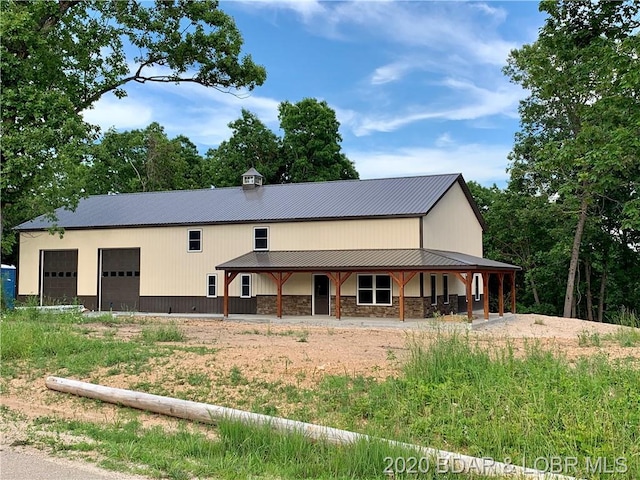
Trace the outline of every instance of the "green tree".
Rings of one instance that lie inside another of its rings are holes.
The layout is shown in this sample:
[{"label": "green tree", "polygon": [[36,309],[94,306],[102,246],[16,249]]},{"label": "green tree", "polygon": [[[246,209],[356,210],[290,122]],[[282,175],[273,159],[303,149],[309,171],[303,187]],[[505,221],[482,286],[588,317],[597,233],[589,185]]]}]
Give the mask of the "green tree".
[{"label": "green tree", "polygon": [[281,183],[284,173],[284,164],[280,158],[280,141],[276,135],[254,114],[244,109],[240,118],[228,124],[233,132],[229,140],[223,141],[217,148],[209,150],[206,155],[205,167],[211,184],[220,187],[239,185],[241,181],[241,175],[252,167],[256,168],[264,177],[265,183]]},{"label": "green tree", "polygon": [[205,187],[202,174],[203,160],[193,143],[183,136],[170,140],[160,125],[154,122],[143,130],[134,130],[121,133],[110,129],[92,151],[91,158],[88,164],[87,189],[88,194],[124,193],[169,190],[175,190]]},{"label": "green tree", "polygon": [[489,258],[522,266],[523,275],[519,276],[518,293],[519,303],[528,310],[538,313],[557,315],[561,310],[562,293],[558,288],[557,278],[567,266],[556,248],[568,234],[560,206],[544,195],[531,195],[526,192],[519,191],[517,182],[512,181],[507,189],[503,190],[495,186],[488,188],[469,181],[469,188],[485,219],[487,227],[483,235],[483,252]]},{"label": "green tree", "polygon": [[281,103],[279,107],[280,126],[284,133],[282,140],[264,125],[255,114],[243,109],[241,118],[229,124],[232,134],[229,140],[222,142],[218,148],[209,150],[206,156],[205,167],[213,184],[219,187],[239,185],[241,181],[241,175],[251,167],[255,168],[265,177],[265,183],[283,183],[325,181],[358,178],[358,174],[352,162],[341,152],[339,126],[335,113],[325,102],[320,102],[315,99],[305,99],[295,104],[286,101]]},{"label": "green tree", "polygon": [[564,317],[569,317],[575,309],[576,274],[578,270],[583,236],[588,221],[596,221],[595,207],[602,198],[616,198],[621,205],[621,215],[614,229],[639,229],[637,209],[640,179],[640,71],[637,58],[640,53],[638,31],[638,2],[605,2],[548,0],[541,2],[540,7],[548,16],[536,42],[511,52],[505,72],[512,80],[529,90],[531,94],[520,104],[521,126],[512,155],[512,173],[530,183],[539,194],[558,195],[566,213],[572,212],[574,229],[573,241],[568,253],[569,263],[563,310]]},{"label": "green tree", "polygon": [[282,157],[287,166],[286,182],[326,181],[344,179],[358,179],[358,174],[352,162],[342,153],[340,144],[342,138],[339,132],[339,123],[334,112],[325,102],[310,98],[306,98],[297,103],[293,104],[287,101],[281,103],[279,107],[280,126],[284,133],[282,141]]},{"label": "green tree", "polygon": [[[44,0],[28,2],[6,0],[1,3],[0,28],[0,64],[2,76],[2,123],[1,166],[3,255],[11,253],[15,240],[11,227],[43,212],[53,219],[54,208],[64,206],[73,208],[83,193],[84,167],[98,130],[82,120],[81,111],[90,108],[106,93],[113,92],[118,98],[127,94],[123,88],[127,83],[169,82],[173,83],[188,82],[219,89],[252,88],[263,83],[266,76],[264,68],[254,63],[249,55],[241,56],[242,38],[231,17],[219,10],[217,1],[158,1],[152,4],[140,1],[50,1]],[[134,46],[135,56],[127,55],[126,44]]]}]

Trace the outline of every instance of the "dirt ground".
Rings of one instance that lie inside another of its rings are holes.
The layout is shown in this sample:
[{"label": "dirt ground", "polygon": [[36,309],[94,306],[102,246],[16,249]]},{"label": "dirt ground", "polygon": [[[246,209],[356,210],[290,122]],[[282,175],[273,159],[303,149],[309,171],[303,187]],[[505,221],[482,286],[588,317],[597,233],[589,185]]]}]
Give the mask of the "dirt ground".
[{"label": "dirt ground", "polygon": [[[171,318],[186,337],[184,344],[212,349],[208,354],[178,351],[169,358],[163,357],[154,360],[151,368],[133,374],[96,371],[90,377],[78,380],[98,382],[111,387],[132,388],[142,385],[162,385],[170,395],[189,395],[187,372],[193,372],[210,379],[210,390],[203,393],[207,402],[248,409],[249,404],[240,397],[256,394],[240,387],[229,387],[227,379],[235,375],[249,383],[253,380],[311,387],[327,375],[345,374],[383,378],[397,374],[408,351],[409,343],[415,336],[428,341],[438,334],[432,329],[420,328],[377,328],[321,326],[308,326],[301,324],[276,324]],[[503,322],[489,323],[469,331],[468,336],[482,346],[511,344],[516,352],[522,352],[527,344],[535,342],[544,348],[572,359],[591,355],[605,355],[612,359],[631,357],[640,362],[640,347],[622,347],[616,341],[606,339],[606,335],[616,333],[621,327],[578,320],[534,315],[516,315]],[[24,421],[3,421],[1,445],[18,444],[25,435],[24,429],[30,419],[43,416],[56,416],[101,422],[110,422],[122,418],[122,409],[109,405],[100,405],[48,390],[43,378],[25,378],[6,381],[0,404],[24,416]],[[169,322],[166,318],[147,318],[138,323],[110,325],[94,324],[85,325],[91,335],[101,336],[108,330],[121,338],[134,338],[151,324]],[[146,424],[161,424],[170,427],[173,422],[158,416],[145,414],[139,419]],[[596,334],[603,338],[599,346],[583,346],[578,338]],[[286,408],[278,408],[280,414],[286,414]]]}]

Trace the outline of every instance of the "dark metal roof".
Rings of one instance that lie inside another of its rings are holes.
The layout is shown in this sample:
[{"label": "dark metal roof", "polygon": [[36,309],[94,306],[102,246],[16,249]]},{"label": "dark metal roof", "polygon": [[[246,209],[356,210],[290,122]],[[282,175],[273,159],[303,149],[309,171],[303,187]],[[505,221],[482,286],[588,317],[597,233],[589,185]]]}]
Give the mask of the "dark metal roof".
[{"label": "dark metal roof", "polygon": [[502,270],[507,271],[520,270],[520,267],[462,253],[428,249],[372,249],[370,250],[327,250],[250,252],[215,267],[220,270],[245,271],[360,271],[387,270],[421,270],[425,269],[436,270]]},{"label": "dark metal roof", "polygon": [[[181,225],[352,218],[390,216],[419,216],[427,214],[455,182],[459,182],[473,208],[480,223],[484,226],[484,222],[460,173],[430,176],[309,183],[268,185],[248,190],[238,187],[214,189],[92,196],[80,201],[76,211],[61,209],[56,210],[57,226],[68,229]],[[54,223],[41,216],[17,226],[17,230],[38,230],[50,228]]]}]

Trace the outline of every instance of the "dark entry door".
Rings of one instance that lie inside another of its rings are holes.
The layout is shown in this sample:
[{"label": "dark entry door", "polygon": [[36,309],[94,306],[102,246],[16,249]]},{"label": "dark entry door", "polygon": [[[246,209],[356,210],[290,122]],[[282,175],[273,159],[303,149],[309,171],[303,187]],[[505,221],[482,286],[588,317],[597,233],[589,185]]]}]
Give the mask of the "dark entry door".
[{"label": "dark entry door", "polygon": [[119,311],[137,311],[139,307],[140,283],[140,249],[136,248],[129,249],[103,249],[100,253],[101,274],[100,283],[100,300],[101,310],[106,311],[110,310]]},{"label": "dark entry door", "polygon": [[314,315],[329,315],[329,278],[325,275],[314,275]]},{"label": "dark entry door", "polygon": [[72,303],[77,296],[77,282],[78,250],[59,250],[55,251],[42,251],[42,287],[43,304],[49,304]]}]

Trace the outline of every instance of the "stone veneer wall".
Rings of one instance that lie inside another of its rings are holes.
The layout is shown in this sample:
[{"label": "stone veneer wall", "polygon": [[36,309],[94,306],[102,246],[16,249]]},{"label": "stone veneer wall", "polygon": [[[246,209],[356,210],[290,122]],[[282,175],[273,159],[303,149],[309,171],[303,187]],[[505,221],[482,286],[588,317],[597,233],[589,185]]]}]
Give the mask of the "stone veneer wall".
[{"label": "stone veneer wall", "polygon": [[[432,305],[430,297],[405,297],[405,318],[428,318],[433,316],[436,310],[443,314],[458,313],[458,295],[450,294],[449,303],[445,305],[443,296],[437,296],[437,305]],[[356,296],[341,296],[341,316],[346,317],[364,317],[399,318],[399,297],[393,297],[393,302],[391,306],[357,305]],[[304,316],[312,315],[312,295],[283,295],[283,315]],[[277,315],[277,295],[262,295],[257,297],[257,315]],[[331,300],[330,316],[335,316],[335,306],[336,298],[332,295]]]},{"label": "stone veneer wall", "polygon": [[445,304],[445,300],[444,296],[437,296],[437,305],[432,305],[431,297],[424,297],[424,318],[433,317],[435,312],[437,311],[442,314],[454,314],[458,313],[458,294],[449,294],[449,303]]},{"label": "stone veneer wall", "polygon": [[[304,316],[312,315],[312,297],[303,295],[283,295],[282,302],[283,315]],[[256,297],[257,301],[257,315],[277,315],[277,295],[262,295]]]},{"label": "stone veneer wall", "polygon": [[[367,317],[390,318],[399,318],[399,297],[393,297],[392,306],[364,305],[357,305],[357,301],[355,296],[341,296],[341,315],[344,317]],[[422,299],[418,297],[405,297],[405,318],[423,318],[423,306]],[[335,316],[335,296],[331,297],[331,315]]]}]

